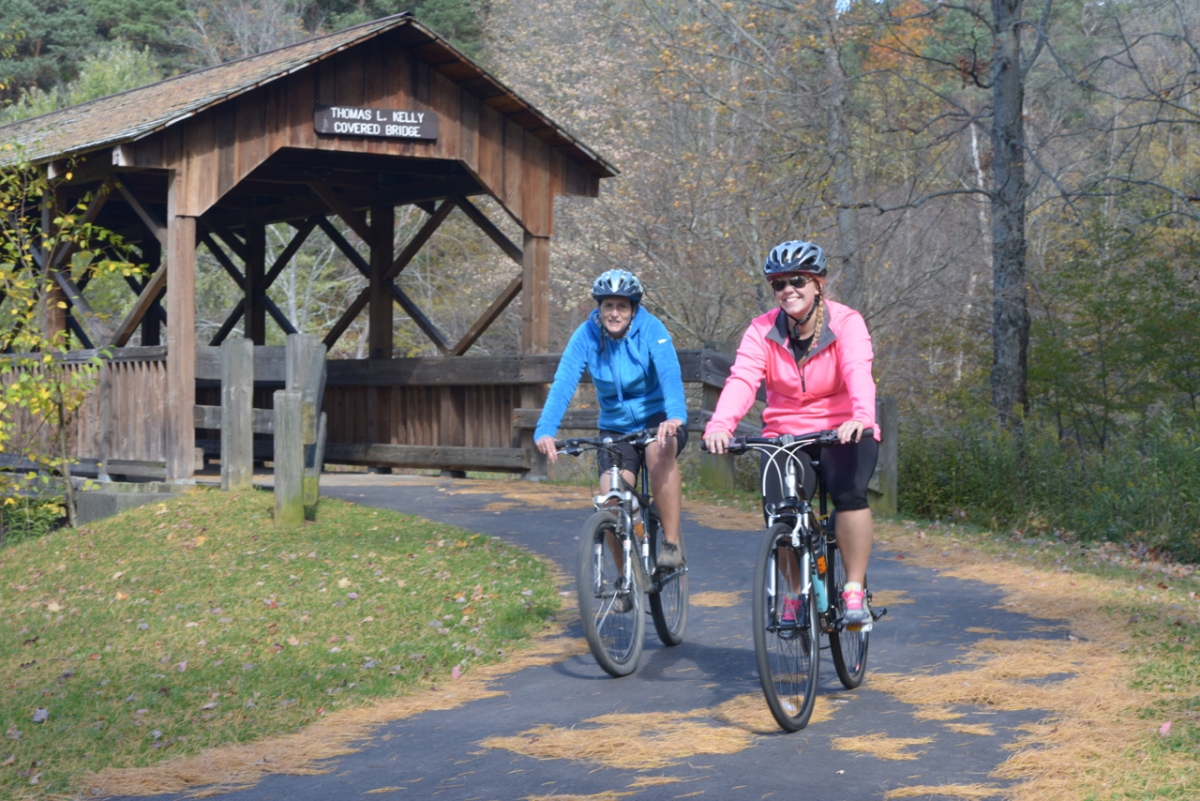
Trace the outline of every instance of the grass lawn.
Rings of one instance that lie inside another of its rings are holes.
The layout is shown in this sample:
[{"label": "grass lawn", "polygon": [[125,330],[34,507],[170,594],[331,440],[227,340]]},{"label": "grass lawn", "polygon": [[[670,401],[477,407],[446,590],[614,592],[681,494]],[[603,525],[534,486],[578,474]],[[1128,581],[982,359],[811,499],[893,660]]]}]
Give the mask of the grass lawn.
[{"label": "grass lawn", "polygon": [[145,507],[75,530],[65,530],[0,551],[0,619],[9,631],[0,641],[0,729],[0,797],[23,798],[73,793],[86,770],[153,765],[168,757],[295,731],[329,713],[418,690],[502,658],[507,651],[545,626],[560,604],[549,565],[495,539],[404,515],[323,498],[317,519],[292,532],[273,528],[273,495],[260,492],[234,494],[199,488],[175,500]]}]

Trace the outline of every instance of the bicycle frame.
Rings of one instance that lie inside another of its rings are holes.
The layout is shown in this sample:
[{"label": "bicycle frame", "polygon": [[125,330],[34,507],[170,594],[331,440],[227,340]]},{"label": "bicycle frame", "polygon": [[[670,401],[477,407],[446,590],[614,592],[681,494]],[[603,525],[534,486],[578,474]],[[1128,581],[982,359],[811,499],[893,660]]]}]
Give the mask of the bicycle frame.
[{"label": "bicycle frame", "polygon": [[[644,464],[634,482],[641,481],[641,492],[626,482],[620,471],[624,469],[619,452],[613,446],[621,442],[630,442],[637,446],[644,446],[654,439],[655,433],[648,430],[616,438],[608,437],[601,439],[571,439],[563,443],[563,453],[577,455],[587,448],[597,450],[608,450],[613,459],[607,471],[609,491],[592,497],[595,510],[613,512],[618,518],[618,535],[622,541],[621,549],[624,556],[623,574],[627,580],[633,580],[634,547],[638,551],[636,555],[642,569],[642,578],[648,592],[654,593],[689,569],[685,566],[667,576],[659,576],[651,560],[648,525],[650,521],[650,493],[648,472]],[[636,516],[641,511],[645,521],[639,521]]]}]

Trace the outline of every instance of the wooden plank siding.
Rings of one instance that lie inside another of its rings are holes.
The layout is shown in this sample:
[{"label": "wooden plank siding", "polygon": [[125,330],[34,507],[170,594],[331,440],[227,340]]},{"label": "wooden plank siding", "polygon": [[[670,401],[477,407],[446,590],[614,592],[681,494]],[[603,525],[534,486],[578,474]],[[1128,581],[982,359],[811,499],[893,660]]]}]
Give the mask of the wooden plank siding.
[{"label": "wooden plank siding", "polygon": [[[187,185],[176,214],[200,217],[283,148],[458,161],[532,235],[548,238],[553,232],[553,194],[597,195],[599,178],[496,108],[494,99],[482,99],[403,49],[375,40],[253,90],[168,129],[123,148],[127,168],[177,170]],[[429,142],[315,135],[313,112],[318,104],[402,108],[431,111],[439,115],[439,139]]]}]

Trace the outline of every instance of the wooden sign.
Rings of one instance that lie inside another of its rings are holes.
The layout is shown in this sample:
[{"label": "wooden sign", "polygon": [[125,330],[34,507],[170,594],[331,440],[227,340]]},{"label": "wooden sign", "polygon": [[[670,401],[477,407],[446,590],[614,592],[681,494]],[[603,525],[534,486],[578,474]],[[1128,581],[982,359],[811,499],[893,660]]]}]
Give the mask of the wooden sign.
[{"label": "wooden sign", "polygon": [[314,111],[314,126],[317,133],[321,134],[343,136],[361,136],[402,139],[436,140],[438,135],[438,116],[433,112],[339,106],[319,107]]}]

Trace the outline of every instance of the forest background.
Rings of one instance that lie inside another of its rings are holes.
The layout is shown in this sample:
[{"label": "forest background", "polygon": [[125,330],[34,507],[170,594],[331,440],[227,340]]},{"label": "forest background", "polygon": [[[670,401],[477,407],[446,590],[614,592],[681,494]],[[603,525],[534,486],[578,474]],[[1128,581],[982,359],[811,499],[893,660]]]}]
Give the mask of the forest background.
[{"label": "forest background", "polygon": [[[1136,2],[865,0],[419,0],[0,0],[0,32],[10,56],[0,61],[0,121],[14,121],[407,9],[618,166],[622,175],[603,183],[600,200],[558,199],[552,269],[552,337],[560,348],[588,309],[590,280],[605,268],[631,268],[648,286],[646,306],[669,326],[679,347],[734,347],[749,319],[774,304],[760,273],[764,254],[780,240],[816,240],[831,255],[831,294],[863,312],[875,341],[878,390],[901,401],[901,506],[905,512],[962,519],[1030,534],[1113,541],[1200,561],[1200,238],[1199,4],[1193,0],[1141,0]],[[466,329],[512,276],[505,257],[456,212],[399,280],[450,338]],[[325,333],[363,281],[328,242],[313,236],[270,292],[301,332]],[[237,298],[219,266],[202,258],[198,280],[200,336],[215,330]],[[472,350],[477,355],[517,351],[520,314],[511,308]],[[96,278],[93,305],[118,316],[133,298],[118,277]],[[397,355],[435,355],[414,325],[397,316]],[[365,356],[365,318],[346,333],[332,356]],[[405,241],[425,218],[419,209],[400,209],[397,241]],[[269,248],[280,251],[290,236],[283,229],[269,233]]]}]

